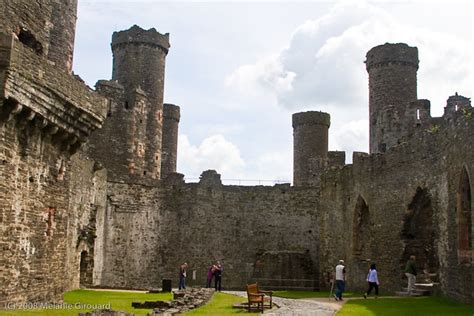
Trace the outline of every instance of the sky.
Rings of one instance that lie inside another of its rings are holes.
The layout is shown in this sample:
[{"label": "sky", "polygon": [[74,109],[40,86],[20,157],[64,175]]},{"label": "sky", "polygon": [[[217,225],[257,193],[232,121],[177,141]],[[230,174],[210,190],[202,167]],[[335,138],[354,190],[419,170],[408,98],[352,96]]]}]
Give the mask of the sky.
[{"label": "sky", "polygon": [[293,113],[312,110],[331,114],[331,126],[329,130],[329,150],[346,151],[346,163],[352,162],[352,151],[368,152],[368,77],[364,63],[367,50],[380,44],[401,42],[418,47],[420,63],[418,73],[418,99],[430,99],[432,116],[441,116],[448,97],[456,92],[467,97],[473,95],[473,5],[468,1],[278,1],[127,1],[113,0],[105,1],[79,0],[73,71],[93,87],[98,80],[111,78],[112,68],[111,37],[113,32],[127,29],[136,24],[145,29],[154,28],[161,33],[170,33],[170,49],[166,59],[164,101],[181,106],[181,119],[179,127],[177,171],[184,174],[187,182],[197,181],[203,170],[213,169],[220,173],[225,184],[271,185],[275,182],[291,182],[293,171],[293,134],[291,119]]}]

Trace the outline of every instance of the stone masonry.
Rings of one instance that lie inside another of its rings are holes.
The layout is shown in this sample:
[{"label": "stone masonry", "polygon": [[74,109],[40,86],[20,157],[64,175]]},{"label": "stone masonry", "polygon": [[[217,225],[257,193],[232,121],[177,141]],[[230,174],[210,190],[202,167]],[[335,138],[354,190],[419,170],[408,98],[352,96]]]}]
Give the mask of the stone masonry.
[{"label": "stone masonry", "polygon": [[472,147],[474,120],[470,99],[456,94],[448,98],[443,117],[430,117],[430,101],[417,99],[416,72],[420,63],[417,48],[402,44],[385,44],[372,48],[367,54],[366,68],[369,76],[370,153],[354,152],[352,164],[345,164],[345,152],[328,151],[329,114],[313,111],[294,114],[294,183],[271,186],[225,186],[215,170],[203,171],[199,183],[186,183],[176,169],[180,107],[163,102],[165,59],[170,47],[168,35],[136,26],[113,34],[111,47],[114,57],[112,79],[98,81],[95,92],[70,73],[74,40],[76,1],[44,0],[40,1],[6,0],[0,2],[0,172],[0,248],[0,307],[9,302],[59,302],[65,291],[82,286],[149,289],[160,287],[162,279],[170,279],[177,286],[179,264],[189,263],[188,286],[204,286],[209,265],[217,259],[224,264],[223,288],[241,290],[247,282],[258,281],[262,286],[277,289],[328,289],[332,271],[339,258],[347,262],[348,290],[363,290],[368,263],[376,262],[384,289],[393,293],[404,284],[402,269],[409,255],[416,255],[419,268],[439,279],[441,294],[465,302],[474,303],[472,172],[474,164]]}]

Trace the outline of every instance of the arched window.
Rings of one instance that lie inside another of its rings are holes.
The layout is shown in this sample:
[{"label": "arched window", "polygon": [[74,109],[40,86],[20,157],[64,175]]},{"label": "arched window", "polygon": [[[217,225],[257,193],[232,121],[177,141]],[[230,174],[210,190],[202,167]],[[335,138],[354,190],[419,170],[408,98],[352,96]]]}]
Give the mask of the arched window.
[{"label": "arched window", "polygon": [[471,191],[469,176],[466,168],[464,167],[461,172],[460,180],[456,197],[457,197],[457,215],[458,237],[458,257],[460,263],[467,263],[471,261],[472,253],[472,222]]},{"label": "arched window", "polygon": [[359,194],[354,211],[353,218],[352,250],[354,258],[358,258],[363,259],[367,258],[370,247],[370,226],[369,209],[364,199]]}]

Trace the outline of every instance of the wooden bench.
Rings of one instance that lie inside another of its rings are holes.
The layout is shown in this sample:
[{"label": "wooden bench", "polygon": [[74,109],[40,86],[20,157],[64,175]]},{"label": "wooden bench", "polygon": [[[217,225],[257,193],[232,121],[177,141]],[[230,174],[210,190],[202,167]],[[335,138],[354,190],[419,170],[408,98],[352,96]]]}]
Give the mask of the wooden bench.
[{"label": "wooden bench", "polygon": [[261,310],[262,314],[265,308],[272,308],[272,291],[267,291],[259,290],[258,285],[257,283],[253,284],[247,284],[248,306],[248,311],[250,312],[253,306],[257,304],[257,308]]}]

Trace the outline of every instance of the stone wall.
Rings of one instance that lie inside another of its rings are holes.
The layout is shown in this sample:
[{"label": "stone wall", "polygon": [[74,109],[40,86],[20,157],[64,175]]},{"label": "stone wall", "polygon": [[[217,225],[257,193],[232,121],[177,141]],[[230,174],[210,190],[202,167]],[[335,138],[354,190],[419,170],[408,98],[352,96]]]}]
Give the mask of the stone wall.
[{"label": "stone wall", "polygon": [[32,1],[26,0],[5,0],[0,2],[0,29],[7,33],[13,33],[24,43],[40,55],[47,57],[50,61],[54,62],[56,67],[70,72],[72,65],[77,8],[77,0],[69,0],[65,1],[53,0]]},{"label": "stone wall", "polygon": [[[227,289],[233,288],[240,289],[249,280],[265,275],[265,270],[277,271],[276,278],[290,279],[299,278],[317,279],[318,259],[317,192],[313,190],[292,188],[288,185],[277,185],[273,187],[258,187],[224,186],[201,179],[201,184],[163,183],[158,187],[109,183],[105,238],[106,242],[102,284],[108,286],[142,288],[161,286],[161,278],[171,278],[177,286],[178,266],[185,261],[189,264],[188,283],[192,285],[204,286],[209,265],[217,260],[221,261],[225,267],[223,286]],[[288,253],[305,253],[304,259],[294,263],[291,269],[285,268],[284,260]],[[281,258],[277,263],[263,258]],[[314,265],[308,267],[308,261]]]},{"label": "stone wall", "polygon": [[[463,256],[471,258],[459,265],[458,246],[458,227],[456,217],[456,202],[462,170],[474,170],[474,156],[468,145],[474,137],[474,126],[472,118],[459,110],[451,119],[445,118],[444,123],[435,131],[419,127],[411,140],[394,147],[383,155],[354,154],[352,165],[332,169],[323,175],[321,186],[321,207],[322,213],[320,218],[321,246],[321,270],[324,282],[324,273],[331,271],[338,259],[345,259],[348,264],[348,289],[365,289],[364,277],[368,267],[368,261],[377,263],[383,289],[390,291],[398,290],[405,281],[402,271],[409,254],[417,254],[419,269],[427,268],[429,272],[438,273],[443,293],[463,301],[472,302],[474,270],[472,264],[472,250]],[[358,229],[357,209],[360,198],[366,203],[369,226],[362,230]],[[359,240],[365,240],[363,249],[354,249]]]},{"label": "stone wall", "polygon": [[[74,252],[77,248],[72,246],[77,240],[78,232],[71,229],[78,227],[93,213],[91,207],[80,208],[81,203],[91,204],[92,198],[87,191],[85,197],[73,191],[77,185],[70,186],[76,177],[84,182],[93,177],[84,165],[76,167],[70,161],[70,156],[77,152],[92,131],[101,126],[106,114],[106,104],[104,99],[97,95],[81,82],[23,42],[3,24],[0,33],[0,175],[2,180],[0,195],[0,246],[2,250],[0,261],[2,268],[0,298],[0,305],[10,302],[61,301],[63,292],[77,285],[78,266]],[[2,23],[4,15],[12,13],[2,11]],[[76,169],[80,174],[72,175]],[[1,4],[8,5],[9,1]]]}]

